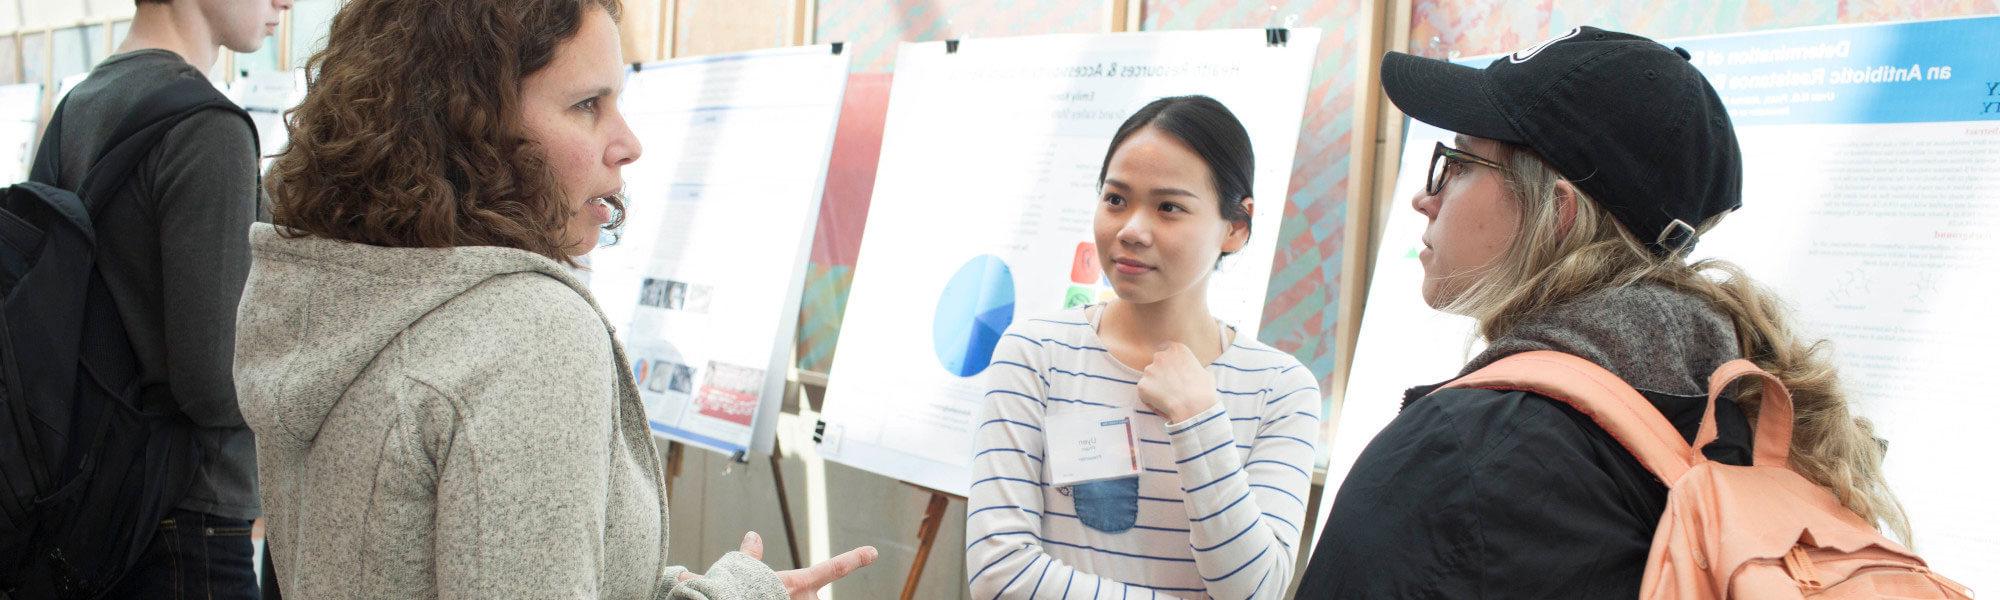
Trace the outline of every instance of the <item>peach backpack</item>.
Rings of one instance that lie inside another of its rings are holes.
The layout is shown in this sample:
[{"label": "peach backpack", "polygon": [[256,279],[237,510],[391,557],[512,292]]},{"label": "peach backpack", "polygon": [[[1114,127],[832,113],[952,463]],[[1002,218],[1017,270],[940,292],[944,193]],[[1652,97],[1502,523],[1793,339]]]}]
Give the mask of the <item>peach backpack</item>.
[{"label": "peach backpack", "polygon": [[[1445,387],[1527,391],[1561,401],[1591,418],[1669,488],[1666,506],[1651,547],[1640,592],[1644,599],[1829,598],[1970,599],[1970,590],[1929,570],[1919,557],[1890,540],[1844,506],[1829,491],[1791,470],[1788,463],[1794,411],[1789,393],[1778,379],[1743,359],[1720,366],[1710,379],[1710,401],[1692,447],[1643,396],[1610,372],[1584,359],[1559,352],[1535,351],[1510,356],[1452,382]],[[1753,467],[1710,462],[1697,450],[1717,438],[1714,401],[1729,384],[1748,375],[1765,382],[1755,430]]]}]

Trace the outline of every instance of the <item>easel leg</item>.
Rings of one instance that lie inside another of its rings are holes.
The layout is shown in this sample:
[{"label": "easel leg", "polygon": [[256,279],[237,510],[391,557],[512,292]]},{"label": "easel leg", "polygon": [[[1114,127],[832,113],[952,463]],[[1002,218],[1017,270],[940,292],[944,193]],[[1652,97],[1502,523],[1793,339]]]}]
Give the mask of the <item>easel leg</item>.
[{"label": "easel leg", "polygon": [[901,600],[912,600],[919,583],[929,555],[948,505],[949,496],[933,491],[919,530],[919,543],[913,563],[907,577],[905,586],[900,596]]},{"label": "easel leg", "polygon": [[769,459],[777,495],[778,504],[785,532],[793,568],[804,568],[800,553],[798,540],[783,478],[781,443],[775,443]]},{"label": "easel leg", "polygon": [[670,501],[672,494],[673,485],[682,469],[682,445],[676,442],[668,441],[666,462],[664,492]]}]

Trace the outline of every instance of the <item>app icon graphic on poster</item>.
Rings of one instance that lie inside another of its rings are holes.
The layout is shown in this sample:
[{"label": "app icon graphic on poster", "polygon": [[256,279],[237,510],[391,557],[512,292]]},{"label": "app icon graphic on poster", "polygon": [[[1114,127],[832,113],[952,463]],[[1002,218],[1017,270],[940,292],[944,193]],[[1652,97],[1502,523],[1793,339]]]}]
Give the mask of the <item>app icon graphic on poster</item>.
[{"label": "app icon graphic on poster", "polygon": [[1065,310],[1092,304],[1097,296],[1093,288],[1075,285],[1068,287],[1063,306]]},{"label": "app icon graphic on poster", "polygon": [[758,398],[764,383],[764,370],[711,361],[708,365],[707,377],[697,397],[698,411],[704,416],[745,426],[749,425],[758,405]]},{"label": "app icon graphic on poster", "polygon": [[1073,255],[1069,278],[1070,285],[1064,294],[1063,309],[1066,310],[1108,301],[1116,295],[1110,290],[1108,276],[1101,269],[1094,242],[1078,242]]},{"label": "app icon graphic on poster", "polygon": [[960,377],[972,377],[988,367],[994,348],[1014,318],[1015,287],[1011,270],[1003,260],[991,255],[980,255],[971,259],[950,278],[939,298],[933,324],[934,350],[943,367],[949,372]]},{"label": "app icon graphic on poster", "polygon": [[1088,285],[1098,281],[1103,276],[1094,244],[1087,241],[1078,243],[1074,254],[1070,277],[1072,283],[1082,285]]}]

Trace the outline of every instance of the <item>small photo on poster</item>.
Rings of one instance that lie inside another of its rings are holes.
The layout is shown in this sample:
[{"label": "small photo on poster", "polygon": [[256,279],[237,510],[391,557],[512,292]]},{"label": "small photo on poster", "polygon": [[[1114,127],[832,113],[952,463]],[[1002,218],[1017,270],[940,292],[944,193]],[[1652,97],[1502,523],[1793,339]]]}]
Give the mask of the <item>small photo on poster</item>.
[{"label": "small photo on poster", "polygon": [[690,382],[694,379],[694,370],[685,363],[689,360],[672,345],[659,341],[646,341],[630,347],[632,375],[646,409],[649,420],[669,424],[678,423],[684,414],[692,414],[693,406]]},{"label": "small photo on poster", "polygon": [[683,310],[697,314],[708,314],[712,302],[713,290],[711,286],[696,284],[690,284],[687,288]]},{"label": "small photo on poster", "polygon": [[663,393],[667,391],[671,372],[681,366],[662,360],[654,360],[646,374],[638,377],[642,386],[650,392]]},{"label": "small photo on poster", "polygon": [[707,377],[696,398],[699,413],[707,417],[748,427],[758,407],[758,401],[764,382],[764,370],[711,361],[708,366]]},{"label": "small photo on poster", "polygon": [[669,281],[666,289],[664,303],[664,308],[671,310],[677,310],[684,309],[686,304],[686,294],[688,286],[685,282]]},{"label": "small photo on poster", "polygon": [[677,393],[685,394],[692,392],[692,384],[694,377],[694,371],[689,365],[673,364],[667,376],[662,378],[667,381],[665,387]]},{"label": "small photo on poster", "polygon": [[707,313],[711,304],[712,290],[710,286],[693,284],[686,282],[666,279],[646,278],[642,283],[639,304],[646,307],[703,314]]},{"label": "small photo on poster", "polygon": [[657,308],[667,308],[669,289],[674,282],[662,279],[646,278],[642,282],[638,303],[642,306]]}]

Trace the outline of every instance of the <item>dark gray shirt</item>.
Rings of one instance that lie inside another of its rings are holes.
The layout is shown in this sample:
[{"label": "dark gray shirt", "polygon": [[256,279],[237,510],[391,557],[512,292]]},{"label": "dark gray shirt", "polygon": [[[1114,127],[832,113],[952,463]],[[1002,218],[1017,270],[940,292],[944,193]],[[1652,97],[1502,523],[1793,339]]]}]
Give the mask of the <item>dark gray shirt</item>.
[{"label": "dark gray shirt", "polygon": [[[97,217],[100,270],[124,320],[139,362],[143,386],[166,386],[186,416],[201,429],[195,435],[205,454],[192,487],[177,507],[230,518],[249,519],[259,516],[254,440],[240,413],[231,376],[237,307],[250,263],[248,232],[253,221],[269,221],[261,189],[255,133],[246,122],[224,110],[211,109],[190,117],[171,130]],[[140,50],[109,57],[69,94],[62,123],[60,187],[75,190],[95,157],[91,155],[139,100],[177,78],[203,78],[201,71],[165,50]]]}]

